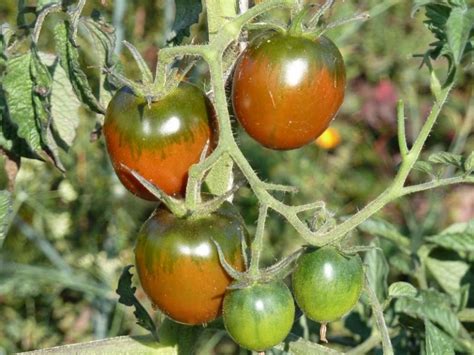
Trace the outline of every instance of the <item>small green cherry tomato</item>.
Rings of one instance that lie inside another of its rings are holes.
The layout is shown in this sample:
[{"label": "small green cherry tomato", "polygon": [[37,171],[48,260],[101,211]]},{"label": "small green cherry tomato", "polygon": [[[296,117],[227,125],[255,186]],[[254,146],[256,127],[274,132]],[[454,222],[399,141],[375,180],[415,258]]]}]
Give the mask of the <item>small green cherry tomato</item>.
[{"label": "small green cherry tomato", "polygon": [[244,348],[256,351],[262,351],[278,344],[286,338],[290,331],[294,322],[295,310],[294,300],[288,287],[281,281],[274,281],[269,283],[258,283],[246,288],[233,290],[228,291],[224,299],[223,312],[224,324],[229,334],[238,344]]},{"label": "small green cherry tomato", "polygon": [[168,195],[184,195],[189,169],[193,164],[198,163],[204,147],[209,140],[213,143],[214,136],[213,123],[213,112],[210,102],[202,91],[196,86],[184,82],[157,101],[149,104],[145,98],[135,95],[130,88],[124,87],[115,94],[107,109],[103,129],[108,153],[115,171],[120,180],[127,189],[137,196],[149,200],[157,200],[124,166],[136,171],[143,177],[157,186]]},{"label": "small green cherry tomato", "polygon": [[178,322],[191,325],[207,323],[221,315],[222,304],[226,291],[232,280],[220,264],[217,250],[214,241],[220,245],[227,261],[237,270],[244,271],[244,261],[241,250],[241,243],[247,232],[240,216],[233,206],[226,202],[219,210],[208,216],[196,219],[178,218],[164,208],[158,208],[141,228],[135,249],[136,266],[142,287],[154,305],[170,318]]},{"label": "small green cherry tomato", "polygon": [[339,319],[353,308],[359,299],[363,285],[363,269],[361,260],[358,255],[350,256],[345,256],[341,254],[333,247],[324,247],[319,249],[310,251],[302,255],[299,259],[295,270],[292,275],[292,287],[296,302],[307,317],[315,321],[326,323]]},{"label": "small green cherry tomato", "polygon": [[336,114],[343,101],[346,81],[345,70],[343,59],[337,47],[329,38],[322,36],[314,40],[285,34],[273,33],[266,33],[252,41],[239,59],[234,73],[232,97],[234,110],[237,118],[248,134],[261,144],[272,149],[282,150],[299,148],[313,141],[322,134]]}]

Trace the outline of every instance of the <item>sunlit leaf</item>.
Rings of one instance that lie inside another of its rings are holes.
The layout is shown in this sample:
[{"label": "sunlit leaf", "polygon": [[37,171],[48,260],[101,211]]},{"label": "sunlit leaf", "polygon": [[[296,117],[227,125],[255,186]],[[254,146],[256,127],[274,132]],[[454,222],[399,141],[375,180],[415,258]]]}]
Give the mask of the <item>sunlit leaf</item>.
[{"label": "sunlit leaf", "polygon": [[405,282],[396,282],[392,284],[391,284],[388,290],[388,293],[389,297],[393,297],[393,298],[405,296],[406,297],[414,297],[416,296],[418,291],[417,290],[414,286],[409,283]]},{"label": "sunlit leaf", "polygon": [[458,293],[460,289],[461,285],[461,281],[469,269],[469,265],[464,262],[460,261],[449,261],[440,260],[433,258],[426,258],[426,265],[429,270],[433,276],[440,285],[446,292],[454,295]]},{"label": "sunlit leaf", "polygon": [[20,56],[10,59],[7,64],[7,68],[2,85],[4,90],[9,111],[9,117],[11,121],[18,128],[16,134],[24,140],[32,151],[39,154],[42,149],[41,140],[41,134],[35,118],[35,113],[32,96],[33,84],[30,75],[31,51]]},{"label": "sunlit leaf", "polygon": [[0,193],[0,248],[2,247],[4,239],[5,239],[7,231],[7,227],[9,223],[9,218],[12,212],[12,197],[10,192],[2,190]]},{"label": "sunlit leaf", "polygon": [[425,348],[426,354],[439,354],[448,355],[455,354],[452,340],[447,334],[442,331],[432,323],[428,320],[425,320]]},{"label": "sunlit leaf", "polygon": [[463,160],[461,155],[447,152],[439,152],[430,155],[428,161],[435,164],[440,164],[451,165],[460,168],[464,167],[463,166]]},{"label": "sunlit leaf", "polygon": [[[387,294],[387,279],[389,268],[387,261],[382,251],[377,248],[366,252],[364,262],[367,266],[366,275],[368,279],[370,284],[373,288],[380,302],[384,301]],[[375,241],[370,244],[373,246],[378,246],[378,242]]]},{"label": "sunlit leaf", "polygon": [[66,23],[60,23],[55,27],[54,34],[57,53],[59,56],[60,63],[67,74],[76,94],[80,98],[83,103],[87,104],[91,110],[97,113],[104,113],[105,109],[99,102],[95,96],[91,88],[86,75],[82,69],[79,62],[79,54],[77,48],[71,43],[70,36],[70,30]]},{"label": "sunlit leaf", "polygon": [[452,336],[457,337],[461,325],[456,314],[453,310],[450,303],[450,297],[430,288],[429,290],[420,290],[419,294],[416,298],[412,297],[400,297],[395,304],[395,311],[405,313],[422,320],[427,319],[439,325]]},{"label": "sunlit leaf", "polygon": [[469,10],[465,7],[455,7],[452,9],[446,24],[446,29],[447,39],[452,52],[455,64],[460,64],[466,46],[469,40],[469,36],[472,28],[474,27],[474,9]]},{"label": "sunlit leaf", "polygon": [[449,249],[455,250],[461,252],[474,252],[474,220],[466,223],[461,223],[455,224],[442,231],[442,232],[436,235],[425,238],[430,242],[443,247]]}]

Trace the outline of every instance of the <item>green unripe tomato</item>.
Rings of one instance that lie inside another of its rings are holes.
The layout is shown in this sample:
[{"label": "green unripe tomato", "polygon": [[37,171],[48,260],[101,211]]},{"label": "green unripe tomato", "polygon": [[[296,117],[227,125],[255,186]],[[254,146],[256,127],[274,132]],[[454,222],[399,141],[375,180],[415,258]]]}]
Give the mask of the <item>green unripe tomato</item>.
[{"label": "green unripe tomato", "polygon": [[294,301],[290,291],[286,285],[281,281],[275,281],[268,283],[258,283],[246,288],[228,291],[224,299],[223,310],[223,317],[225,326],[229,334],[238,344],[244,348],[256,351],[262,351],[278,344],[286,338],[290,331],[294,322],[295,308]]},{"label": "green unripe tomato", "polygon": [[334,247],[324,247],[319,249],[310,251],[304,254],[299,258],[297,266],[292,276],[292,286],[296,302],[307,317],[315,321],[323,323],[331,322],[340,318],[350,311],[356,304],[360,296],[363,285],[363,272],[362,261],[358,255],[350,256],[346,256],[339,253]]}]

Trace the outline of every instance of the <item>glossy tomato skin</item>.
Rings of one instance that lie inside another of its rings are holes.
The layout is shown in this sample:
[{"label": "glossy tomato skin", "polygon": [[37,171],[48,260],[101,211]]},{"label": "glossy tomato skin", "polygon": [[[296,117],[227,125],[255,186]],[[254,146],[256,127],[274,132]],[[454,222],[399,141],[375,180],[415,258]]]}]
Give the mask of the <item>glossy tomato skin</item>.
[{"label": "glossy tomato skin", "polygon": [[256,38],[249,46],[238,61],[233,78],[233,105],[236,116],[248,134],[261,144],[271,149],[284,150],[298,148],[312,142],[327,128],[343,101],[346,79],[343,59],[336,45],[324,35],[313,41],[306,38],[274,33],[270,33]]},{"label": "glossy tomato skin", "polygon": [[269,283],[258,283],[246,288],[227,291],[224,301],[223,312],[224,324],[229,334],[238,344],[244,348],[256,351],[262,351],[278,344],[284,340],[291,330],[295,314],[295,307],[293,298],[289,289],[282,281],[273,281]]},{"label": "glossy tomato skin", "polygon": [[220,264],[214,240],[220,245],[228,262],[236,269],[240,271],[244,271],[244,262],[241,251],[241,241],[246,235],[246,230],[239,215],[230,204],[226,205],[210,216],[197,219],[177,218],[166,209],[158,208],[142,227],[138,237],[135,250],[136,266],[142,287],[154,305],[173,320],[181,323],[193,325],[207,323],[218,317],[221,313],[222,303],[226,289],[232,280]]},{"label": "glossy tomato skin", "polygon": [[136,171],[146,179],[153,183],[169,195],[184,195],[189,168],[199,161],[201,153],[208,140],[213,140],[215,135],[213,129],[213,114],[209,101],[200,89],[188,83],[182,83],[165,96],[149,105],[145,98],[137,96],[129,88],[124,87],[115,94],[107,109],[103,130],[109,155],[114,169],[124,186],[135,195],[148,200],[157,200],[154,196],[120,164]]},{"label": "glossy tomato skin", "polygon": [[363,271],[361,259],[358,255],[348,257],[341,254],[333,247],[324,247],[319,249],[310,251],[302,255],[299,259],[295,270],[292,275],[292,284],[294,296],[297,303],[305,315],[312,320],[324,323],[333,321],[339,319],[353,308],[359,299],[363,285]]}]

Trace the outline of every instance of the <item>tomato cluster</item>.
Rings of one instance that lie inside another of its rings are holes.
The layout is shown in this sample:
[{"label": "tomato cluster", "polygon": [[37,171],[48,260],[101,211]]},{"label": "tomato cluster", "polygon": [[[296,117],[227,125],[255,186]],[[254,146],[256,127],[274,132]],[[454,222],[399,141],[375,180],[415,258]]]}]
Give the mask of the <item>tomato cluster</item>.
[{"label": "tomato cluster", "polygon": [[[324,323],[338,319],[351,310],[359,298],[362,287],[362,265],[358,256],[346,256],[331,247],[308,251],[299,260],[292,276],[293,294],[282,280],[255,279],[236,288],[228,289],[233,280],[220,262],[218,247],[229,266],[242,274],[246,270],[242,246],[247,233],[241,217],[232,204],[224,203],[218,210],[205,214],[177,216],[164,206],[158,207],[139,232],[135,250],[136,267],[142,287],[153,304],[172,320],[189,325],[207,324],[223,314],[224,324],[230,336],[244,348],[260,351],[270,348],[284,340],[291,330],[295,315],[295,302],[310,319]],[[312,142],[327,129],[343,101],[346,77],[342,56],[333,42],[324,36],[314,39],[288,34],[266,32],[253,40],[237,62],[233,78],[232,103],[236,117],[248,134],[264,146],[276,150],[295,149]],[[126,86],[117,92],[107,110],[103,130],[112,166],[123,185],[136,196],[149,200],[157,200],[131,173],[136,172],[166,194],[179,199],[184,196],[190,167],[199,162],[205,149],[215,147],[217,132],[212,104],[203,92],[192,84],[183,82],[156,99],[144,98]]]}]

